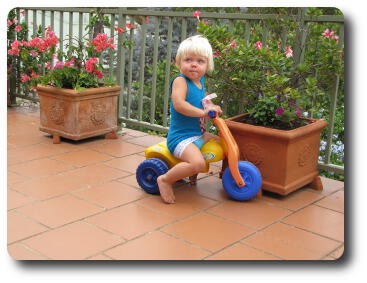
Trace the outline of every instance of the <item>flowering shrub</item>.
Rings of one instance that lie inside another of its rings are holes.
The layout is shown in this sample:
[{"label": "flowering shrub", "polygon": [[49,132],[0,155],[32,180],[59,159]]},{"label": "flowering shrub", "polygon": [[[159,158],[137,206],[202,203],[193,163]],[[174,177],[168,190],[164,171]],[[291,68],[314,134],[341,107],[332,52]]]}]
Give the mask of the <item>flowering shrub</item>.
[{"label": "flowering shrub", "polygon": [[[99,33],[90,41],[85,38],[80,39],[69,36],[66,40],[71,43],[66,44],[66,51],[56,49],[60,41],[50,27],[46,27],[45,36],[41,37],[42,32],[41,27],[38,32],[32,39],[28,41],[24,39],[20,41],[16,39],[10,42],[8,50],[8,55],[19,57],[22,66],[21,81],[24,86],[33,87],[39,83],[62,88],[80,89],[97,87],[101,85],[112,85],[116,83],[110,78],[105,78],[103,72],[103,66],[99,59],[102,53],[116,48],[113,37],[109,37],[104,33]],[[17,18],[9,18],[7,22],[8,30],[12,28],[17,33],[28,29],[26,25],[17,25]],[[134,28],[130,24],[129,26],[115,28],[118,34],[125,32],[127,28]],[[43,66],[45,69],[45,75],[41,74]],[[127,41],[122,44],[128,44]]]},{"label": "flowering shrub", "polygon": [[[254,124],[285,129],[290,129],[300,126],[306,122],[302,119],[304,111],[309,110],[312,95],[324,93],[310,75],[317,64],[305,63],[295,67],[292,46],[286,46],[282,47],[280,42],[269,40],[265,43],[259,41],[258,37],[254,35],[252,41],[246,42],[243,38],[243,33],[236,31],[235,27],[231,32],[227,26],[201,21],[200,14],[197,10],[193,15],[198,19],[197,31],[210,40],[214,54],[215,70],[209,77],[209,87],[219,95],[221,102],[227,104],[227,115],[238,115],[240,110],[250,113],[249,117]],[[320,34],[320,38],[326,35],[334,41],[338,39],[335,33],[326,30],[324,35]],[[238,102],[243,103],[243,109],[238,108]]]}]

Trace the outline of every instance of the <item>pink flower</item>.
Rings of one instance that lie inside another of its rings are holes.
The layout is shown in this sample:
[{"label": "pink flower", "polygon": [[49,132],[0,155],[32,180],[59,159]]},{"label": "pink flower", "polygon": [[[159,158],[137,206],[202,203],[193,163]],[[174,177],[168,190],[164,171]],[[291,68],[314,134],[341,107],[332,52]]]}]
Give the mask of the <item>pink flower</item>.
[{"label": "pink flower", "polygon": [[335,32],[331,30],[327,29],[321,34],[325,37],[330,38],[331,38],[331,37]]},{"label": "pink flower", "polygon": [[103,33],[99,33],[91,42],[88,43],[94,45],[97,52],[101,52],[106,49],[111,48],[111,49],[115,49],[115,45],[113,43],[113,38],[107,38],[107,34]]},{"label": "pink flower", "polygon": [[97,75],[98,78],[102,79],[104,77],[103,73],[99,70],[93,70],[93,72],[96,76]]},{"label": "pink flower", "polygon": [[98,58],[94,57],[91,57],[90,59],[86,61],[86,66],[85,68],[87,72],[93,72],[95,70],[94,65],[98,63]]},{"label": "pink flower", "polygon": [[64,67],[65,65],[66,64],[62,61],[57,61],[53,69],[60,69]]},{"label": "pink flower", "polygon": [[292,57],[293,57],[293,51],[291,47],[292,46],[287,46],[286,48],[286,52],[285,53],[287,58]]},{"label": "pink flower", "polygon": [[38,76],[35,72],[32,71],[31,76],[33,78],[39,78],[39,74]]},{"label": "pink flower", "polygon": [[8,52],[9,55],[14,55],[19,56],[19,51],[20,53],[19,46],[20,46],[24,45],[23,44],[23,43],[17,40],[14,40],[13,44],[12,42],[11,44],[11,48]]},{"label": "pink flower", "polygon": [[331,38],[336,40],[336,42],[339,42],[339,36],[335,35],[334,34]]},{"label": "pink flower", "polygon": [[221,52],[219,50],[215,50],[214,55],[213,53],[213,57],[217,58],[221,56]]},{"label": "pink flower", "polygon": [[302,112],[300,108],[298,106],[296,109],[295,115],[296,114],[299,119],[302,115]]},{"label": "pink flower", "polygon": [[7,26],[8,28],[13,24],[11,20],[7,19]]},{"label": "pink flower", "polygon": [[32,79],[26,74],[23,74],[21,77],[21,81],[22,83],[26,83],[28,81]]},{"label": "pink flower", "polygon": [[230,45],[232,48],[236,48],[237,46],[236,42],[234,39],[230,44]]},{"label": "pink flower", "polygon": [[276,110],[276,114],[278,115],[282,115],[284,112],[284,108],[280,107],[279,106]]},{"label": "pink flower", "polygon": [[16,32],[20,32],[22,30],[22,26],[21,25],[17,25],[14,29]]},{"label": "pink flower", "polygon": [[124,32],[125,28],[121,27],[122,28],[115,28],[113,29],[119,33],[117,34],[120,34]]},{"label": "pink flower", "polygon": [[194,13],[193,11],[193,16],[197,18],[199,20],[201,19],[199,17],[202,12],[200,11],[195,11]]},{"label": "pink flower", "polygon": [[25,10],[21,10],[20,14],[21,13],[24,17],[26,13],[26,11]]},{"label": "pink flower", "polygon": [[126,24],[126,28],[131,29],[135,28],[136,27],[132,24]]},{"label": "pink flower", "polygon": [[13,23],[17,24],[18,22],[18,21],[17,17],[14,17],[13,19]]},{"label": "pink flower", "polygon": [[207,25],[210,23],[206,20],[202,20],[203,23]]},{"label": "pink flower", "polygon": [[51,62],[49,62],[46,64],[46,68],[50,70],[51,68]]},{"label": "pink flower", "polygon": [[75,58],[74,57],[69,61],[65,62],[65,66],[67,67],[76,65],[75,64]]},{"label": "pink flower", "polygon": [[257,49],[261,49],[263,46],[262,42],[261,41],[257,41],[255,44],[255,48]]},{"label": "pink flower", "polygon": [[38,56],[38,52],[34,50],[31,50],[30,53],[32,57],[37,57]]}]

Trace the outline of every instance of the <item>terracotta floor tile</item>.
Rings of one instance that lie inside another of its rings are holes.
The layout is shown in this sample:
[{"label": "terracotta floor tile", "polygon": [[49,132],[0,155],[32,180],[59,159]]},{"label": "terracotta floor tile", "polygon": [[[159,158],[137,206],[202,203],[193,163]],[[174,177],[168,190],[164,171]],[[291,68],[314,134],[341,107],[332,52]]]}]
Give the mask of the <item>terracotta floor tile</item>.
[{"label": "terracotta floor tile", "polygon": [[100,255],[93,256],[87,259],[90,260],[112,260],[112,259],[102,254],[98,254]]},{"label": "terracotta floor tile", "polygon": [[70,177],[74,178],[79,181],[92,186],[107,182],[127,176],[129,173],[101,164],[95,164],[97,165],[92,165],[72,170],[61,175],[63,175],[68,178]]},{"label": "terracotta floor tile", "polygon": [[63,153],[65,151],[61,149],[50,145],[42,144],[36,144],[16,149],[8,150],[8,164],[11,165],[16,164],[27,161],[43,158]]},{"label": "terracotta floor tile", "polygon": [[106,252],[107,255],[118,260],[198,260],[203,258],[209,254],[208,252],[182,241],[158,231],[155,231],[136,239],[123,244]]},{"label": "terracotta floor tile", "polygon": [[125,128],[123,128],[123,132],[124,130],[128,136],[129,135],[133,137],[140,137],[148,135],[147,133],[131,129]]},{"label": "terracotta floor tile", "polygon": [[111,208],[115,207],[143,198],[147,196],[145,193],[120,182],[114,181],[107,183],[88,189],[72,193],[76,196],[90,202],[94,203],[105,208]]},{"label": "terracotta floor tile", "polygon": [[7,192],[7,210],[10,210],[27,204],[34,201],[34,199],[27,197],[11,189],[8,189]]},{"label": "terracotta floor tile", "polygon": [[322,191],[318,191],[311,189],[313,188],[308,188],[309,191],[326,196],[324,195],[329,195],[334,192],[339,190],[344,189],[344,182],[339,181],[323,177],[320,177],[323,185],[323,189]]},{"label": "terracotta floor tile", "polygon": [[342,257],[344,253],[344,245],[343,245],[337,249],[333,252],[329,254],[329,256],[335,259],[338,259]]},{"label": "terracotta floor tile", "polygon": [[131,139],[129,139],[129,143],[137,144],[146,148],[154,145],[166,140],[166,138],[158,136],[151,135],[148,135],[144,136]]},{"label": "terracotta floor tile", "polygon": [[255,229],[259,229],[272,223],[284,217],[290,213],[290,211],[253,199],[253,200],[245,202],[231,201],[227,201],[222,203],[215,207],[208,210],[207,212],[213,214],[229,219],[253,228]]},{"label": "terracotta floor tile", "polygon": [[116,208],[92,217],[87,218],[86,221],[102,228],[103,229],[122,236],[127,239],[131,239],[148,232],[155,230],[160,227],[176,220],[172,217],[171,217],[157,213],[141,206],[136,205],[134,202],[121,207]]},{"label": "terracotta floor tile", "polygon": [[142,190],[137,182],[135,173],[134,175],[129,175],[126,177],[121,178],[117,179],[117,181],[134,187]]},{"label": "terracotta floor tile", "polygon": [[242,242],[281,257],[281,258],[291,260],[304,260],[321,259],[340,245],[340,243],[312,233],[282,223],[278,223],[268,227],[265,229],[243,240]]},{"label": "terracotta floor tile", "polygon": [[11,172],[12,171],[7,171],[7,178],[8,186],[11,186],[20,182],[22,182],[29,179],[29,177],[23,176],[17,173]]},{"label": "terracotta floor tile", "polygon": [[147,148],[141,146],[122,141],[119,142],[95,146],[91,149],[96,150],[103,153],[108,154],[115,157],[121,157],[133,154],[144,151]]},{"label": "terracotta floor tile", "polygon": [[30,250],[28,247],[23,244],[19,243],[18,243],[8,246],[8,252],[9,256],[16,260],[46,260],[47,258],[34,251]]},{"label": "terracotta floor tile", "polygon": [[101,162],[112,159],[111,155],[107,155],[102,153],[87,149],[82,149],[84,150],[74,151],[58,155],[53,157],[53,159],[65,162],[74,166],[81,167],[92,164]]},{"label": "terracotta floor tile", "polygon": [[27,240],[23,241],[26,245],[33,249],[38,251],[43,254],[52,259],[59,260],[81,260],[99,253],[107,249],[117,245],[122,242],[122,239],[105,232],[84,222],[76,222],[37,236]]},{"label": "terracotta floor tile", "polygon": [[145,157],[141,156],[137,154],[133,154],[128,156],[119,158],[115,158],[109,161],[104,162],[105,165],[122,170],[128,172],[135,174],[138,166],[145,160]]},{"label": "terracotta floor tile", "polygon": [[39,200],[42,200],[64,194],[68,192],[80,189],[85,188],[87,185],[76,180],[72,178],[68,178],[64,176],[60,175],[53,175],[51,176],[34,179],[17,184],[13,186],[14,190],[18,191]]},{"label": "terracotta floor tile", "polygon": [[246,245],[238,243],[235,244],[221,251],[214,255],[207,258],[205,259],[210,260],[279,260],[279,258],[258,250],[254,248],[246,246]]},{"label": "terracotta floor tile", "polygon": [[314,205],[310,205],[312,206],[307,207],[284,219],[283,222],[288,223],[305,230],[309,231],[340,241],[344,241],[344,214]]},{"label": "terracotta floor tile", "polygon": [[96,213],[102,211],[102,208],[100,208],[91,204],[68,195],[63,196],[47,200],[42,202],[38,202],[18,209],[18,211],[30,217],[43,224],[53,228],[75,221]]},{"label": "terracotta floor tile", "polygon": [[145,206],[155,210],[172,216],[178,218],[184,217],[217,204],[217,202],[200,196],[191,191],[186,190],[186,188],[182,188],[182,189],[175,191],[176,203],[173,205],[168,205],[163,202],[160,196],[154,196],[138,201],[136,204]]},{"label": "terracotta floor tile", "polygon": [[253,232],[253,230],[238,224],[227,221],[215,216],[209,215],[205,213],[200,213],[200,214],[193,216],[168,226],[162,230],[166,232],[182,239],[211,251],[216,251],[223,248],[228,245],[239,240],[249,234]]},{"label": "terracotta floor tile", "polygon": [[47,228],[40,224],[15,212],[11,211],[12,212],[8,212],[7,225],[7,238],[8,244],[12,243],[39,233],[43,232],[47,230]]},{"label": "terracotta floor tile", "polygon": [[274,193],[265,192],[263,193],[263,197],[258,200],[272,203],[273,204],[284,208],[289,209],[294,211],[306,206],[318,200],[323,197],[322,195],[313,193],[303,188],[299,190],[291,193],[289,195],[285,196],[278,195]]},{"label": "terracotta floor tile", "polygon": [[24,146],[38,144],[38,143],[47,142],[48,137],[41,135],[30,136],[28,133],[21,133],[23,134],[11,135],[13,136],[8,136],[7,140],[9,144],[16,148]]},{"label": "terracotta floor tile", "polygon": [[215,176],[209,176],[209,177],[198,180],[196,185],[191,187],[197,192],[197,193],[203,196],[211,199],[221,201],[226,200],[230,199],[229,198],[224,189],[222,184],[222,180],[219,177]]},{"label": "terracotta floor tile", "polygon": [[10,166],[9,165],[8,170],[9,170],[27,177],[34,178],[55,174],[73,169],[74,167],[63,162],[46,158],[42,159],[39,159],[19,164]]},{"label": "terracotta floor tile", "polygon": [[339,212],[344,213],[344,191],[338,191],[334,193],[315,203],[316,205],[324,207],[329,209],[338,211]]},{"label": "terracotta floor tile", "polygon": [[[108,260],[115,259],[184,259],[235,260],[312,259],[335,260],[344,254],[344,182],[321,177],[324,187],[321,192],[305,187],[285,197],[266,192],[263,197],[247,202],[239,202],[229,199],[222,186],[222,181],[219,177],[220,164],[211,164],[210,169],[214,174],[201,173],[196,186],[189,185],[187,181],[177,182],[174,187],[177,202],[173,205],[164,205],[159,197],[145,193],[137,183],[135,173],[137,166],[145,159],[144,150],[150,145],[158,143],[164,138],[129,129],[115,140],[106,139],[102,136],[76,141],[61,138],[61,144],[53,144],[51,135],[39,131],[39,109],[35,107],[12,107],[7,110],[8,204],[8,235],[9,250],[15,258],[29,259],[34,258]],[[54,227],[50,231],[45,223]]]}]

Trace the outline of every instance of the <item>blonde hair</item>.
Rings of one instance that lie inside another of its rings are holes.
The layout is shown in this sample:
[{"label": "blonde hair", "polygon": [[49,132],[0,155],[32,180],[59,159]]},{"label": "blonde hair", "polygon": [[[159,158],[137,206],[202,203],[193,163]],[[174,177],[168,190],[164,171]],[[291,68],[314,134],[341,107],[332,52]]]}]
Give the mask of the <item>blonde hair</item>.
[{"label": "blonde hair", "polygon": [[180,62],[182,58],[186,55],[190,53],[201,56],[206,57],[208,60],[208,71],[210,72],[214,70],[213,51],[208,39],[200,35],[197,35],[190,37],[181,42],[177,51],[175,62],[177,67],[180,68]]}]

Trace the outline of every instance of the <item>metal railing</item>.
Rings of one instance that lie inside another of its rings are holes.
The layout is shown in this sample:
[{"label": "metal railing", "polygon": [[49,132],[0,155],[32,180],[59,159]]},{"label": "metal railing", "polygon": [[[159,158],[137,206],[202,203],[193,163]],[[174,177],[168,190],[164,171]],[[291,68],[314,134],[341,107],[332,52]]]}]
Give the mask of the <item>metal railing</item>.
[{"label": "metal railing", "polygon": [[[110,36],[116,36],[114,28],[124,26],[128,23],[139,23],[139,34],[135,29],[131,29],[128,33],[118,34],[116,40],[118,48],[115,52],[110,52],[100,59],[104,61],[110,75],[115,75],[118,83],[123,86],[119,97],[118,116],[120,122],[162,132],[167,132],[169,116],[169,85],[171,74],[171,62],[179,42],[196,31],[191,27],[196,26],[197,19],[189,12],[158,11],[144,10],[132,10],[125,8],[104,8],[102,12],[110,18],[111,27],[105,29]],[[25,10],[25,20],[34,35],[39,25],[44,29],[49,25],[60,39],[64,40],[66,34],[76,34],[82,39],[85,27],[88,23],[90,15],[90,8],[27,7],[17,9],[19,20],[20,10]],[[340,24],[339,33],[339,46],[343,49],[344,37],[344,16],[305,16],[306,8],[298,8],[298,14],[294,16],[281,16],[285,19],[296,21],[300,27],[294,39],[294,54],[295,64],[303,63],[307,38],[307,24],[320,22]],[[223,20],[231,29],[237,21],[244,21],[244,37],[248,42],[251,36],[250,30],[251,24],[262,22],[263,26],[262,40],[265,44],[268,38],[269,30],[267,20],[277,20],[280,16],[271,14],[221,13],[210,13],[204,12],[199,17],[207,19]],[[326,148],[326,160],[320,164],[320,169],[344,174],[344,167],[329,163],[332,150],[332,143],[339,82],[340,77],[336,75],[332,93],[330,93],[330,112]],[[12,86],[12,92],[18,97],[37,101],[37,97],[20,93],[18,73],[17,85]],[[121,46],[121,42],[126,39],[134,40],[139,35],[139,43],[133,48],[128,49]],[[281,34],[282,47],[287,45],[288,26],[284,24]],[[161,123],[157,123],[157,115],[160,115]],[[149,51],[147,45],[147,40],[149,40]],[[163,67],[157,68],[161,62]],[[226,104],[222,108],[226,109]],[[239,111],[241,106],[239,102]],[[134,56],[137,52],[138,56]]]}]

